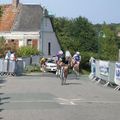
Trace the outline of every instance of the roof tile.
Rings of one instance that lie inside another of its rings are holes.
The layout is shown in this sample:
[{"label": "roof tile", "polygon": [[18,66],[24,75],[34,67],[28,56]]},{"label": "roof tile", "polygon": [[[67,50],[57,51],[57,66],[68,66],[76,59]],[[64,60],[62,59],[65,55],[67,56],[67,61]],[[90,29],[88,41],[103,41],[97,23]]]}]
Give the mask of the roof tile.
[{"label": "roof tile", "polygon": [[3,14],[0,20],[0,32],[3,32],[10,31],[12,27],[14,20],[15,20],[16,12],[13,11],[12,5],[4,5],[3,8]]}]

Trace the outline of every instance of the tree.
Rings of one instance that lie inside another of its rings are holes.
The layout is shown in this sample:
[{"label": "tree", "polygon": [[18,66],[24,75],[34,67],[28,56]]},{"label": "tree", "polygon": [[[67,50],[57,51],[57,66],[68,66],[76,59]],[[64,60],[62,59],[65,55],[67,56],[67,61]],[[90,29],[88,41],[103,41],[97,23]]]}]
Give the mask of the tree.
[{"label": "tree", "polygon": [[5,41],[4,37],[0,37],[0,57],[3,57],[4,56],[5,46]]},{"label": "tree", "polygon": [[79,40],[79,50],[82,51],[87,51],[96,52],[97,50],[97,42],[96,33],[93,26],[88,20],[89,19],[87,19],[83,17],[79,17],[75,19],[74,22],[74,32],[73,30],[74,34],[74,37],[77,38],[78,42]]},{"label": "tree", "polygon": [[61,45],[64,51],[65,50],[69,48],[69,49],[73,54],[76,51],[86,51],[97,52],[97,41],[96,43],[97,39],[96,34],[94,27],[87,19],[83,17],[79,17],[74,19],[68,19],[64,17],[62,18],[55,18],[54,16],[53,20],[53,24],[58,37]]},{"label": "tree", "polygon": [[0,17],[1,17],[3,13],[3,9],[1,5],[0,7]]},{"label": "tree", "polygon": [[114,32],[112,31],[108,25],[104,24],[102,28],[102,32],[103,32],[105,36],[103,37],[102,35],[99,40],[100,46],[100,58],[106,60],[117,60],[118,58],[118,48],[116,44],[116,40],[115,42],[116,38]]}]

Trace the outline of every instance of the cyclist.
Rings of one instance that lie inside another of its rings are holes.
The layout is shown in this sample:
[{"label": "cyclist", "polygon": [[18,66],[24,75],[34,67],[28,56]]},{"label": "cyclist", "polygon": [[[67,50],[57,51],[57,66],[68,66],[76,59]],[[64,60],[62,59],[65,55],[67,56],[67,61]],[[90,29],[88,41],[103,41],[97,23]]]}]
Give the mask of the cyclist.
[{"label": "cyclist", "polygon": [[45,63],[47,60],[47,59],[43,57],[43,58],[40,59],[40,63],[41,71],[46,72],[45,69]]},{"label": "cyclist", "polygon": [[73,68],[74,73],[75,72],[77,76],[76,77],[79,75],[80,69],[79,67],[81,59],[80,52],[76,52],[73,56],[72,65],[71,65]]},{"label": "cyclist", "polygon": [[64,63],[69,64],[70,64],[71,59],[71,55],[70,51],[66,50],[65,54],[65,58],[66,62]]},{"label": "cyclist", "polygon": [[57,62],[56,60],[57,66],[57,68],[56,75],[60,75],[60,70],[62,65],[64,61],[64,55],[62,50],[58,51],[58,52],[56,56],[57,56]]},{"label": "cyclist", "polygon": [[74,64],[80,64],[81,59],[80,52],[76,52],[73,56]]},{"label": "cyclist", "polygon": [[64,83],[62,83],[62,85],[65,84],[68,73],[68,64],[67,66],[68,62],[66,60],[65,56],[62,50],[60,50],[57,54],[58,59],[57,62],[57,69],[59,70],[56,71],[56,75],[60,75],[61,69],[62,68],[64,72]]}]

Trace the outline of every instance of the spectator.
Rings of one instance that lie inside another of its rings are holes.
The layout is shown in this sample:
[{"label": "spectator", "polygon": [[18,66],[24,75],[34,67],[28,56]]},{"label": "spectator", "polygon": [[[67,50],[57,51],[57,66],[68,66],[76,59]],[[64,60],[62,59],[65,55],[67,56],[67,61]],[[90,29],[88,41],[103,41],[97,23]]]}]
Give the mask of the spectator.
[{"label": "spectator", "polygon": [[11,62],[12,61],[16,61],[16,57],[15,52],[12,51],[10,57]]},{"label": "spectator", "polygon": [[8,50],[5,55],[5,60],[9,60],[11,55],[11,52],[12,51]]}]

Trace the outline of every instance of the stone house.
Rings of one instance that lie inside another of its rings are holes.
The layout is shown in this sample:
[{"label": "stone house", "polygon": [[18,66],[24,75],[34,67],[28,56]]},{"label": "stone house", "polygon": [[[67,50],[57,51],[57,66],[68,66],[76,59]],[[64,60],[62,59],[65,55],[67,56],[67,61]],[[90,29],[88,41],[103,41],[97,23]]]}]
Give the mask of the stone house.
[{"label": "stone house", "polygon": [[51,57],[55,55],[58,50],[60,50],[60,47],[59,42],[53,29],[53,26],[50,18],[46,9],[42,8],[41,5],[22,4],[18,1],[20,0],[12,0],[12,4],[2,5],[4,11],[2,16],[0,20],[0,37],[4,37],[7,43],[12,44],[14,43],[17,47],[25,46],[29,45],[33,47],[35,47],[42,52],[45,57]]}]

